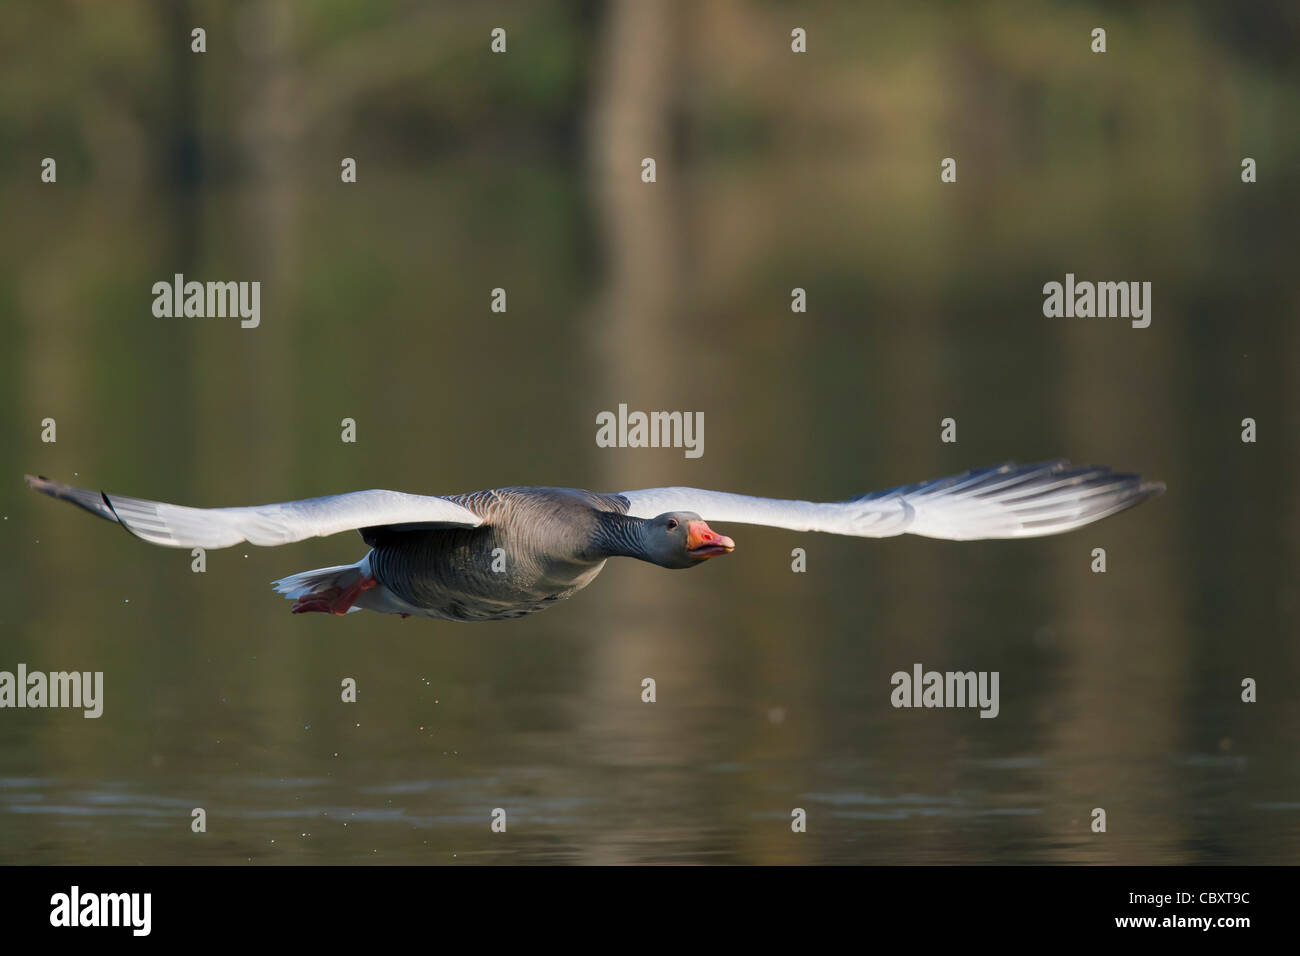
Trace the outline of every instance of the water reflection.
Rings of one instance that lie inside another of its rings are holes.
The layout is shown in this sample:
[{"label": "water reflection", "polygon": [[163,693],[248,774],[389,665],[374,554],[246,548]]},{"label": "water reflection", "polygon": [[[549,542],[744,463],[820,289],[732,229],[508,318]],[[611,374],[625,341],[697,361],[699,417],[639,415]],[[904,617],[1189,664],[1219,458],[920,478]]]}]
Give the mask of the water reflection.
[{"label": "water reflection", "polygon": [[[1110,57],[1111,82],[1098,85],[1085,54],[1024,57],[1025,36],[1054,37],[1065,13],[1050,5],[1003,23],[927,4],[809,13],[825,54],[801,60],[760,53],[789,32],[766,8],[612,3],[587,18],[541,3],[546,43],[523,44],[508,77],[473,54],[491,13],[413,12],[376,3],[344,25],[309,4],[275,3],[276,41],[246,53],[214,43],[201,83],[190,59],[126,58],[138,83],[72,74],[37,100],[5,95],[14,136],[69,156],[56,191],[17,174],[5,177],[0,306],[5,325],[3,497],[0,668],[104,670],[105,716],[0,711],[0,863],[569,862],[1294,862],[1300,852],[1296,615],[1299,324],[1290,279],[1296,190],[1294,61],[1265,55],[1286,31],[1222,33],[1211,19],[1148,35],[1141,61]],[[616,490],[676,483],[826,500],[999,461],[1063,456],[1139,469],[1169,483],[1161,500],[1069,538],[969,545],[905,538],[869,542],[736,527],[737,553],[686,575],[615,561],[589,591],[524,621],[462,627],[357,615],[338,621],[291,617],[267,582],[294,571],[355,560],[364,546],[350,534],[279,549],[213,551],[200,575],[186,553],[151,548],[22,488],[25,470],[187,504],[234,505],[381,486],[434,494],[530,482]],[[1042,319],[1040,285],[1067,272],[1153,281],[1152,328]],[[262,327],[151,318],[151,284],[176,273],[263,281]],[[914,664],[1001,672],[1000,716],[890,709],[888,676]],[[595,413],[619,405],[704,411],[709,453],[595,448]],[[50,11],[35,13],[26,66],[104,47]],[[1274,151],[1255,192],[1237,182],[1224,140]],[[125,51],[149,44],[147,4],[115,7]],[[45,128],[94,81],[100,98],[62,131]],[[937,158],[961,147],[958,188],[937,190]],[[336,155],[360,153],[356,188],[337,183]],[[1254,447],[1236,438],[1245,414],[1265,422]],[[640,183],[640,158],[658,153],[660,182]],[[958,444],[938,442],[939,419],[958,418]],[[1260,703],[1240,703],[1245,676],[1260,680]],[[37,422],[58,420],[58,443],[40,443]],[[1108,549],[1108,574],[1088,571],[1094,547]],[[357,445],[338,441],[343,417],[358,421]],[[790,312],[792,288],[808,289],[809,312]],[[509,289],[509,312],[488,311],[496,287]],[[358,681],[358,703],[339,702],[342,678]],[[808,573],[791,573],[792,548],[808,549]],[[808,833],[789,832],[793,808],[808,810]],[[190,833],[192,808],[208,811],[208,833]],[[1107,809],[1108,833],[1089,831],[1094,807]],[[640,702],[643,677],[657,679],[658,702]],[[507,810],[507,834],[488,829],[495,807]]]}]

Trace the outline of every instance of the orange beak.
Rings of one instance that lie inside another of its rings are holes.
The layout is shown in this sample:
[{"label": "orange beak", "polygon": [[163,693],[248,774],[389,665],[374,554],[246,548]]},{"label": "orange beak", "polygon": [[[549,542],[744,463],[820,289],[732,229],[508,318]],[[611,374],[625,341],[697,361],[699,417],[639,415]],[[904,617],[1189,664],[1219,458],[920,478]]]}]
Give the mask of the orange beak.
[{"label": "orange beak", "polygon": [[694,557],[701,558],[708,558],[718,555],[728,553],[734,550],[735,544],[731,538],[713,532],[703,520],[693,520],[688,522],[688,530],[687,545],[689,553]]}]

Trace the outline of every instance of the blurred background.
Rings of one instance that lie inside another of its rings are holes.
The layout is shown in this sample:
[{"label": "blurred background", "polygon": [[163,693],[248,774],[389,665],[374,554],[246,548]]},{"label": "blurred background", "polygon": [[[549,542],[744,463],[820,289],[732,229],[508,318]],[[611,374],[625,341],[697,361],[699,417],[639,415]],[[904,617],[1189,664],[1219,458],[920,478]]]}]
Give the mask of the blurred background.
[{"label": "blurred background", "polygon": [[[1300,300],[1294,280],[1300,183],[1300,7],[1285,1],[1238,4],[625,2],[157,2],[8,4],[0,43],[0,316],[0,535],[6,553],[0,669],[105,671],[104,717],[63,710],[0,711],[0,863],[937,863],[1295,863],[1300,856],[1298,505]],[[1063,538],[988,543],[848,539],[732,525],[737,553],[686,575],[615,560],[589,590],[545,613],[500,624],[456,625],[372,615],[294,617],[267,582],[291,572],[357,560],[365,546],[351,534],[275,549],[214,550],[198,575],[187,552],[155,548],[23,488],[24,471],[132,495],[206,506],[261,503],[377,486],[436,495],[518,483],[614,490],[677,484],[824,501],[998,462],[1059,457],[1136,471],[1169,484],[1163,499]],[[1001,714],[890,708],[890,675],[913,665],[1001,672]],[[1042,317],[1042,287],[1069,271],[1081,279],[1152,281],[1153,323]],[[153,318],[151,285],[180,271],[189,279],[261,281],[262,322]],[[618,407],[704,411],[706,451],[596,448],[595,415]],[[489,53],[491,28],[507,29],[508,53]],[[941,418],[957,419],[958,443],[939,442]],[[190,833],[191,808],[207,809],[208,833]],[[1259,703],[1240,702],[1242,678],[1259,681]],[[1092,807],[1107,809],[1108,833],[1090,833]],[[939,183],[942,158],[957,159],[958,182]],[[790,833],[793,807],[808,810],[808,833]],[[357,159],[358,182],[340,183],[342,157]],[[357,679],[358,703],[340,703],[342,678]],[[508,313],[488,310],[494,287],[508,290]],[[808,313],[790,312],[792,288],[807,289]],[[508,833],[489,832],[494,807],[507,809]],[[1258,443],[1240,441],[1242,418],[1258,420]],[[1108,574],[1089,571],[1095,547],[1108,550]],[[1240,182],[1244,156],[1258,161],[1258,183]],[[790,52],[792,28],[807,30],[808,53]],[[189,52],[194,26],[207,30],[207,53]],[[1095,26],[1107,29],[1108,53],[1089,51]],[[639,701],[645,676],[657,679],[658,703]],[[57,158],[57,184],[39,180],[45,156]],[[357,443],[340,442],[342,418],[357,420]],[[658,182],[640,182],[644,156],[656,158]],[[807,549],[807,574],[790,571],[794,547]],[[40,441],[45,417],[57,420],[57,444]]]}]

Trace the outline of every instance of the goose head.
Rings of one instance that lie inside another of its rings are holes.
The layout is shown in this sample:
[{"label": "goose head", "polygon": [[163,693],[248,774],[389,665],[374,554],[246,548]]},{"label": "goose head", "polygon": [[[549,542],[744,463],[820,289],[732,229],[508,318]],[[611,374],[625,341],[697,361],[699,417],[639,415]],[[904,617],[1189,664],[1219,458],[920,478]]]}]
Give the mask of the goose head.
[{"label": "goose head", "polygon": [[659,566],[672,569],[683,569],[695,566],[712,557],[731,552],[736,545],[731,538],[715,533],[699,515],[691,512],[667,512],[647,521],[644,526],[643,541],[645,559]]}]

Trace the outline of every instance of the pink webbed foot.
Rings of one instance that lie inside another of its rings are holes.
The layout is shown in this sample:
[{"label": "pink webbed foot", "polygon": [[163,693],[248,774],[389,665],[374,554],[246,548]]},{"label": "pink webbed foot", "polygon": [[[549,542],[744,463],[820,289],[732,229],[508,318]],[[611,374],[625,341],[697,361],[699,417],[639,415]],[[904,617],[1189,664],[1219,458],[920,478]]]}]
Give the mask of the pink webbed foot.
[{"label": "pink webbed foot", "polygon": [[347,613],[362,592],[377,586],[379,582],[373,577],[359,579],[347,588],[332,587],[315,590],[297,599],[292,609],[292,613],[322,612],[341,616]]}]

